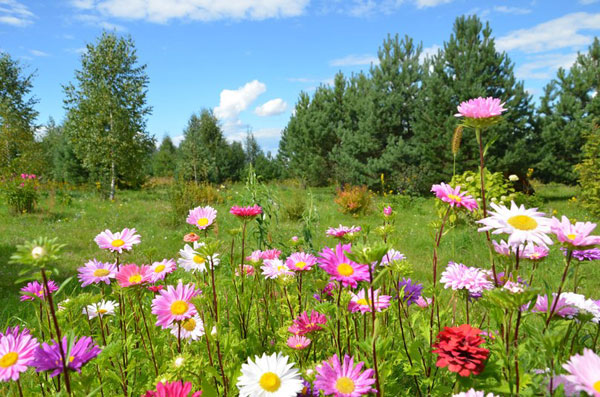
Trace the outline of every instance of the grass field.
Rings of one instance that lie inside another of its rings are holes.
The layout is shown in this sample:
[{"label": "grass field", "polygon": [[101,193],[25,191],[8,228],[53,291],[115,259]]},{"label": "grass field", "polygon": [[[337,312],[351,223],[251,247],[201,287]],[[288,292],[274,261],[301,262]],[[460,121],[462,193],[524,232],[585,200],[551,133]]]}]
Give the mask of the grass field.
[{"label": "grass field", "polygon": [[[103,229],[120,230],[125,227],[135,227],[142,236],[142,244],[126,259],[131,262],[144,263],[163,258],[177,258],[179,249],[183,247],[182,236],[193,230],[185,222],[185,218],[175,219],[170,206],[168,191],[164,189],[150,189],[138,191],[120,191],[115,202],[104,201],[92,192],[75,191],[70,205],[62,205],[50,196],[41,199],[36,213],[14,216],[3,203],[0,208],[0,325],[4,326],[12,316],[27,318],[33,315],[25,304],[19,302],[19,290],[24,284],[15,285],[18,269],[7,262],[19,243],[41,236],[58,237],[60,242],[66,244],[60,265],[61,273],[57,281],[76,275],[76,269],[90,259],[108,260],[109,256],[98,249],[93,239]],[[370,230],[381,223],[380,208],[386,204],[391,204],[395,212],[395,231],[391,240],[393,246],[405,254],[415,270],[414,278],[429,282],[431,277],[430,269],[434,229],[432,223],[438,221],[433,198],[401,198],[393,196],[375,198],[370,212],[357,218],[340,213],[334,201],[335,188],[311,189],[318,216],[314,240],[314,249],[319,250],[325,245],[334,245],[336,241],[325,236],[326,228],[340,224],[362,226],[364,234],[374,233]],[[442,241],[440,262],[442,266],[450,260],[475,266],[488,267],[489,258],[484,234],[477,232],[473,224],[463,223],[451,228]],[[286,207],[307,197],[309,190],[283,185],[270,185],[276,209],[269,233],[274,247],[282,248],[293,235],[300,235],[301,223],[286,216]],[[571,219],[594,221],[573,197],[577,193],[575,188],[559,185],[537,187],[537,195],[545,201],[542,210],[549,214],[567,215]],[[217,236],[227,243],[231,239],[226,231],[239,225],[238,221],[228,213],[230,206],[239,204],[244,185],[233,185],[222,192],[224,202],[214,206],[219,210]],[[553,284],[557,284],[563,267],[559,250],[553,249],[550,257],[543,265],[544,278]],[[585,263],[582,293],[598,298],[596,291],[600,276],[591,263]],[[67,289],[67,293],[79,287],[73,279]],[[256,241],[250,238],[250,249],[256,248]]]}]

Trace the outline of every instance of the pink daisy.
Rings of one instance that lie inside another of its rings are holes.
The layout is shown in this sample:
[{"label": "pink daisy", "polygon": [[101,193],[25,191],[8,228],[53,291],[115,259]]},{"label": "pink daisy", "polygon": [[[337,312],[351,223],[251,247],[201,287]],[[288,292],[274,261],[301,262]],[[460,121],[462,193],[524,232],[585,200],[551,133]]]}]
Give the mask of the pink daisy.
[{"label": "pink daisy", "polygon": [[326,232],[327,235],[333,237],[337,238],[341,238],[348,234],[351,234],[359,232],[362,230],[360,226],[352,226],[350,227],[344,226],[340,224],[337,228],[330,227]]},{"label": "pink daisy", "polygon": [[529,243],[523,251],[523,257],[529,260],[534,261],[539,261],[547,257],[549,253],[549,249],[547,247],[541,246],[536,245]]},{"label": "pink daisy", "polygon": [[488,278],[488,272],[478,268],[465,266],[464,264],[449,262],[449,263],[446,269],[442,274],[440,282],[444,283],[446,289],[458,290],[465,289],[471,294],[479,295],[485,290],[493,289],[494,285]]},{"label": "pink daisy", "polygon": [[135,264],[130,264],[121,266],[116,275],[116,279],[120,287],[128,287],[136,285],[140,285],[151,281],[152,271],[149,266],[144,266],[146,265],[139,266]]},{"label": "pink daisy", "polygon": [[392,215],[393,211],[391,206],[387,206],[383,209],[383,213],[385,217],[388,217]]},{"label": "pink daisy", "polygon": [[432,300],[431,298],[423,297],[424,296],[419,296],[415,302],[419,307],[424,308],[428,307],[431,304]]},{"label": "pink daisy", "polygon": [[486,98],[480,97],[479,98],[471,99],[460,104],[457,108],[459,113],[455,114],[456,117],[464,117],[476,119],[489,118],[501,115],[507,109],[503,108],[504,103],[501,103],[501,100],[496,98],[490,97]]},{"label": "pink daisy", "polygon": [[249,219],[253,218],[262,213],[262,208],[256,204],[253,206],[248,206],[244,207],[234,206],[230,208],[230,213],[240,218],[245,219]]},{"label": "pink daisy", "polygon": [[461,185],[459,185],[455,188],[442,182],[441,184],[432,186],[431,191],[434,192],[437,198],[447,203],[451,206],[461,207],[465,208],[471,212],[479,207],[475,199],[466,192],[460,192]]},{"label": "pink daisy", "polygon": [[280,276],[292,276],[295,274],[279,259],[272,259],[268,260],[264,260],[263,265],[261,268],[263,270],[262,274],[268,279],[274,279]]},{"label": "pink daisy", "polygon": [[196,315],[197,311],[195,307],[190,300],[199,293],[193,284],[184,285],[180,282],[175,288],[169,284],[166,290],[161,290],[158,296],[155,297],[152,302],[152,313],[157,316],[157,321],[155,325],[160,326],[165,329],[169,327],[173,322],[185,320]]},{"label": "pink daisy", "polygon": [[[368,289],[366,295],[364,290],[360,290],[357,294],[351,293],[351,300],[348,305],[348,310],[351,312],[355,312],[359,311],[363,313],[371,312],[372,298],[370,289]],[[391,296],[383,295],[379,295],[379,289],[373,291],[374,298],[374,302],[375,310],[379,312],[390,306]]]},{"label": "pink daisy", "polygon": [[[249,265],[243,265],[243,272],[246,277],[250,277],[254,275],[255,271],[254,267]],[[240,269],[236,267],[235,273],[236,277],[239,277],[240,275],[239,270]]]},{"label": "pink daisy", "polygon": [[[21,301],[29,301],[34,300],[34,296],[42,300],[46,299],[45,298],[45,292],[44,285],[36,281],[29,282],[29,283],[19,291],[23,294],[20,298]],[[59,289],[56,284],[53,280],[48,280],[48,287],[51,294]]]},{"label": "pink daisy", "polygon": [[335,251],[328,247],[325,247],[320,253],[319,266],[330,275],[330,279],[341,282],[343,286],[350,286],[355,288],[360,281],[365,281],[369,280],[369,274],[368,265],[359,264],[352,261],[345,256],[344,252],[351,252],[351,244],[344,244],[339,243],[336,247]]},{"label": "pink daisy", "polygon": [[111,279],[116,277],[116,264],[107,263],[103,263],[94,259],[89,261],[82,267],[78,268],[78,277],[81,283],[82,282],[81,286],[85,287],[91,284],[98,284],[103,282],[108,285]]},{"label": "pink daisy", "polygon": [[600,397],[600,357],[591,350],[585,347],[582,355],[577,354],[572,356],[570,360],[562,366],[570,374],[566,376],[567,381],[571,382],[576,390],[581,392],[582,391],[592,396]]},{"label": "pink daisy", "polygon": [[155,283],[160,280],[163,280],[166,276],[168,274],[172,273],[176,268],[176,262],[172,259],[164,259],[159,262],[154,262],[150,267],[151,272],[150,275],[150,282]]},{"label": "pink daisy", "polygon": [[292,270],[301,272],[304,271],[308,271],[317,263],[317,258],[310,254],[303,252],[292,253],[287,259],[286,262],[287,267]]},{"label": "pink daisy", "polygon": [[327,318],[325,315],[313,310],[312,309],[310,316],[305,311],[298,317],[293,321],[293,325],[288,328],[288,332],[297,335],[304,335],[311,332],[323,330],[322,324],[323,325],[327,323]]},{"label": "pink daisy", "polygon": [[332,395],[338,397],[359,397],[376,391],[371,387],[375,382],[373,369],[367,369],[363,372],[361,372],[365,362],[360,362],[355,366],[352,357],[345,355],[342,364],[337,355],[335,355],[316,368],[317,373],[314,386],[326,395]]},{"label": "pink daisy", "polygon": [[187,223],[191,225],[196,226],[201,230],[209,228],[214,222],[217,216],[217,211],[213,208],[209,206],[203,207],[197,207],[189,211],[189,214],[186,220]]},{"label": "pink daisy", "polygon": [[562,215],[561,221],[554,217],[551,219],[551,230],[560,242],[572,247],[581,248],[589,247],[600,244],[600,236],[590,235],[590,234],[595,228],[597,224],[590,222],[577,222],[573,225],[568,218]]},{"label": "pink daisy", "polygon": [[281,254],[281,251],[277,249],[269,249],[271,250],[260,251],[260,257],[262,260],[273,259],[278,259]]},{"label": "pink daisy", "polygon": [[[552,316],[566,317],[571,318],[579,313],[576,307],[570,305],[565,298],[561,296],[557,303]],[[549,305],[549,300],[547,295],[538,295],[536,302],[534,306],[530,311],[540,313],[545,313],[549,314],[553,306],[556,299],[556,293],[552,293],[553,298]]]},{"label": "pink daisy", "polygon": [[34,354],[38,346],[36,338],[32,337],[26,328],[19,333],[18,326],[13,329],[8,329],[6,333],[0,336],[0,380],[5,382],[10,380],[17,381],[21,373],[26,371],[34,358]]},{"label": "pink daisy", "polygon": [[96,236],[94,240],[101,249],[107,249],[111,251],[121,253],[125,250],[126,251],[131,250],[134,244],[139,244],[141,240],[140,234],[136,234],[136,229],[134,228],[130,229],[126,228],[119,232],[113,233],[107,229]]},{"label": "pink daisy", "polygon": [[261,253],[262,255],[262,251],[258,250],[254,250],[251,255],[246,257],[245,260],[253,264],[258,264],[262,260]]},{"label": "pink daisy", "polygon": [[302,350],[309,346],[312,340],[303,336],[295,335],[288,337],[287,343],[288,347],[289,347],[296,350]]},{"label": "pink daisy", "polygon": [[202,397],[202,391],[192,392],[192,383],[190,382],[177,381],[169,382],[168,381],[164,383],[160,382],[156,385],[156,390],[148,390],[142,397]]}]

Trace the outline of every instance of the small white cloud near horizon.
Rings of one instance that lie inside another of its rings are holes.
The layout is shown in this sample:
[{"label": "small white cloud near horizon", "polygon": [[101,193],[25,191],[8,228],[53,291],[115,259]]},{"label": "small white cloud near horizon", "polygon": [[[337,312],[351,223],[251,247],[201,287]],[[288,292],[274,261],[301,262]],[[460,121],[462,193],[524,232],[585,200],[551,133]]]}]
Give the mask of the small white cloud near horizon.
[{"label": "small white cloud near horizon", "polygon": [[599,2],[600,0],[579,0],[579,3],[583,5],[589,5]]},{"label": "small white cloud near horizon", "polygon": [[494,6],[493,9],[496,12],[507,14],[519,15],[523,15],[528,14],[532,12],[532,10],[527,8],[514,7],[502,6]]},{"label": "small white cloud near horizon", "polygon": [[556,76],[556,71],[560,68],[569,69],[577,59],[577,53],[567,53],[569,54],[554,53],[550,54],[541,54],[528,57],[527,61],[523,63],[515,69],[515,74],[517,78],[525,80],[526,79],[530,80],[532,79],[549,80]]},{"label": "small white cloud near horizon", "polygon": [[425,8],[436,7],[436,6],[449,3],[453,1],[454,0],[416,0],[416,5],[418,9]]},{"label": "small white cloud near horizon", "polygon": [[345,57],[331,60],[329,63],[330,66],[354,66],[377,65],[380,63],[378,57],[372,55],[366,54],[360,55],[352,54]]},{"label": "small white cloud near horizon", "polygon": [[0,0],[0,23],[17,27],[24,27],[33,23],[35,16],[28,8],[28,7],[15,0]]},{"label": "small white cloud near horizon", "polygon": [[[280,138],[283,128],[266,128],[253,131],[249,131],[257,140],[262,139],[269,139]],[[238,131],[238,132],[228,135],[227,138],[230,141],[236,141],[243,142],[247,135],[248,131]]]},{"label": "small white cloud near horizon", "polygon": [[422,63],[424,62],[426,58],[429,58],[437,54],[438,52],[441,48],[442,47],[436,44],[435,44],[431,46],[424,48],[423,49],[419,57],[419,62]]},{"label": "small white cloud near horizon", "polygon": [[38,50],[34,49],[30,49],[29,51],[33,56],[40,57],[45,57],[49,56],[49,54],[45,52]]},{"label": "small white cloud near horizon", "polygon": [[284,113],[287,109],[288,104],[284,100],[280,98],[277,98],[270,100],[259,106],[255,109],[254,113],[262,117],[278,115]]},{"label": "small white cloud near horizon", "polygon": [[266,91],[266,85],[258,80],[254,80],[235,90],[225,89],[220,92],[220,102],[218,106],[214,108],[214,113],[217,118],[221,120],[236,120],[241,112],[245,110],[262,94]]}]

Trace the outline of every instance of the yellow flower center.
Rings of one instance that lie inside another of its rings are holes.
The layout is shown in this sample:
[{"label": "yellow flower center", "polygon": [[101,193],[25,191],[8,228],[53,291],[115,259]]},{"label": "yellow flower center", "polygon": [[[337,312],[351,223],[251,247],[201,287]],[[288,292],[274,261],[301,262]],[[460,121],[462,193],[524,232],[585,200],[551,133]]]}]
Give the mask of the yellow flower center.
[{"label": "yellow flower center", "polygon": [[164,270],[166,266],[161,264],[156,267],[154,271],[155,273],[159,273],[163,271]]},{"label": "yellow flower center", "polygon": [[196,326],[196,322],[193,318],[189,318],[189,319],[184,320],[181,324],[183,328],[189,332],[191,332],[195,330]]},{"label": "yellow flower center", "polygon": [[340,275],[345,276],[350,276],[354,274],[354,270],[353,267],[346,263],[342,263],[337,266],[337,270]]},{"label": "yellow flower center", "polygon": [[370,301],[364,298],[361,298],[356,301],[357,304],[363,306],[370,306]]},{"label": "yellow flower center", "polygon": [[73,362],[75,358],[74,356],[70,356],[69,358],[69,362]]},{"label": "yellow flower center", "polygon": [[353,380],[347,377],[341,377],[336,380],[335,388],[336,386],[337,391],[343,394],[348,394],[352,393],[355,389],[355,385]]},{"label": "yellow flower center", "polygon": [[198,255],[194,255],[193,260],[196,264],[203,264],[205,261],[205,259]]},{"label": "yellow flower center", "polygon": [[280,272],[284,270],[284,266],[281,265],[277,267],[277,271]]},{"label": "yellow flower center", "polygon": [[122,246],[126,243],[121,239],[114,239],[111,244],[112,246],[117,248]]},{"label": "yellow flower center", "polygon": [[108,310],[103,308],[102,309],[98,309],[97,312],[100,314],[104,314],[108,312]]},{"label": "yellow flower center", "polygon": [[4,368],[8,368],[16,363],[19,357],[18,353],[14,352],[10,352],[6,354],[1,358],[0,359],[0,367]]},{"label": "yellow flower center", "polygon": [[570,240],[572,241],[575,240],[576,236],[575,234],[568,234],[566,237]]},{"label": "yellow flower center", "polygon": [[279,389],[281,385],[281,381],[278,375],[272,372],[265,372],[261,377],[259,381],[260,386],[265,390],[269,392],[275,392]]},{"label": "yellow flower center", "polygon": [[295,345],[295,348],[299,349],[303,347],[303,345],[299,343]]},{"label": "yellow flower center", "polygon": [[198,226],[204,226],[208,225],[209,221],[207,218],[199,218],[197,221]]},{"label": "yellow flower center", "polygon": [[459,203],[463,200],[462,199],[460,196],[452,194],[448,194],[448,198],[450,198],[450,199]]},{"label": "yellow flower center", "polygon": [[303,261],[300,261],[295,264],[296,268],[300,269],[304,269],[305,268],[307,264]]},{"label": "yellow flower center", "polygon": [[595,391],[600,393],[600,380],[594,383],[593,387]]},{"label": "yellow flower center", "polygon": [[180,300],[179,300],[172,303],[170,309],[172,314],[175,315],[181,315],[187,312],[189,307],[188,303],[184,301]]},{"label": "yellow flower center", "polygon": [[98,277],[104,277],[110,274],[110,271],[106,269],[97,269],[93,272],[93,276]]},{"label": "yellow flower center", "polygon": [[538,225],[537,221],[531,217],[526,215],[517,215],[508,219],[507,222],[516,229],[525,231],[530,230],[536,229]]},{"label": "yellow flower center", "polygon": [[131,276],[130,276],[128,280],[130,284],[137,284],[141,282],[142,281],[142,277],[140,274],[136,274]]}]

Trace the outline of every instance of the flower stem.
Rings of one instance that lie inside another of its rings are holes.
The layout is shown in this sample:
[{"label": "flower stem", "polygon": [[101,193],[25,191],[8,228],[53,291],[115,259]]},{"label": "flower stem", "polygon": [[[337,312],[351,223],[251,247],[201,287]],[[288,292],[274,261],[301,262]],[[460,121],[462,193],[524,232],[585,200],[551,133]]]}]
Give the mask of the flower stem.
[{"label": "flower stem", "polygon": [[565,260],[566,262],[563,274],[561,280],[557,295],[553,303],[545,325],[544,332],[545,332],[549,325],[551,319],[558,304],[564,285],[568,272],[572,258],[573,249],[567,247],[567,256]]}]

